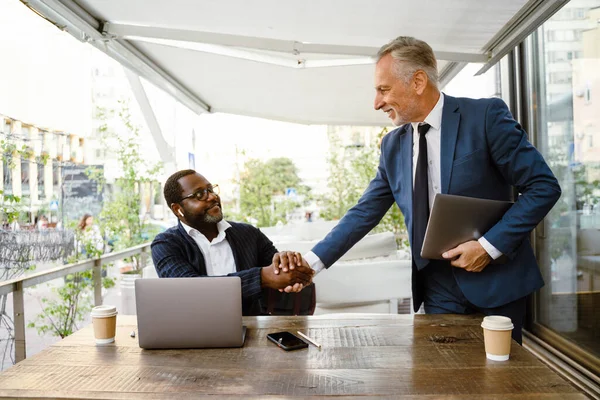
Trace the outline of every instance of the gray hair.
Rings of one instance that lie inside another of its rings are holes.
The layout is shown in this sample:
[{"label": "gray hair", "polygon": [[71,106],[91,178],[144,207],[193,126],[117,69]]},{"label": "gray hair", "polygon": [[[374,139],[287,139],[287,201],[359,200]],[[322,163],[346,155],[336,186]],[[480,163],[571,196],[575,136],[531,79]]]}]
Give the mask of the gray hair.
[{"label": "gray hair", "polygon": [[[380,48],[376,57],[377,62],[386,55],[391,53],[392,57],[395,61],[394,68],[397,76],[407,82],[411,79],[413,74],[418,70],[423,70],[427,75],[430,82],[436,87],[438,86],[438,78],[437,61],[431,47],[424,41],[408,36],[400,36]],[[401,67],[402,64],[406,66],[403,71]]]}]

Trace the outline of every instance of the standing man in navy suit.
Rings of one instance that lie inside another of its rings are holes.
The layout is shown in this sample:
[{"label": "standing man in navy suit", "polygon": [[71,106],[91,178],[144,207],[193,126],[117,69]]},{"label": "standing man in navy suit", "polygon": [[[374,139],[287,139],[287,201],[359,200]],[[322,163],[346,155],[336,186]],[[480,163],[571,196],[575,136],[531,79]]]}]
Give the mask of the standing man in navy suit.
[{"label": "standing man in navy suit", "polygon": [[[430,45],[411,37],[398,37],[380,49],[377,56],[375,76],[375,109],[385,112],[397,128],[385,136],[381,144],[381,157],[377,173],[356,205],[346,213],[335,228],[305,256],[305,262],[317,272],[332,265],[378,223],[395,201],[404,215],[412,250],[412,277],[413,305],[416,312],[423,303],[426,313],[480,313],[509,316],[514,323],[513,338],[521,344],[521,330],[525,314],[526,296],[542,287],[543,281],[529,239],[530,233],[559,199],[561,192],[559,184],[541,155],[528,141],[526,133],[514,119],[503,101],[497,98],[483,99],[454,98],[441,93],[438,88],[437,62]],[[520,194],[501,220],[478,240],[466,242],[444,253],[445,260],[429,260],[419,257],[430,210],[435,194],[442,193],[497,200],[512,200],[513,188]],[[288,265],[273,265],[275,269],[288,270]],[[503,255],[504,263],[490,263]]]}]

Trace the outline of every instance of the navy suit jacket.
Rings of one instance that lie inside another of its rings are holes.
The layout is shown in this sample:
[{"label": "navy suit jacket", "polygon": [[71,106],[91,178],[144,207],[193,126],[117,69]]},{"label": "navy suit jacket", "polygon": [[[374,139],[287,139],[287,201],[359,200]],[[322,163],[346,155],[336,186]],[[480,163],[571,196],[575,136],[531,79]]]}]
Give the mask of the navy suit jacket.
[{"label": "navy suit jacket", "polygon": [[[542,156],[528,141],[526,132],[513,118],[505,103],[498,98],[484,99],[455,98],[445,95],[441,127],[441,193],[497,200],[512,200],[513,187],[520,193],[514,204],[497,224],[483,236],[508,258],[505,264],[490,264],[482,272],[476,273],[452,267],[457,283],[467,299],[474,305],[487,308],[501,306],[524,296],[542,287],[543,281],[529,239],[529,234],[551,209],[561,195],[560,186]],[[412,167],[413,129],[410,123],[391,131],[382,139],[380,163],[376,175],[356,205],[350,209],[337,225],[312,251],[329,267],[374,227],[395,201],[403,213],[412,245]],[[414,309],[418,310],[423,298],[423,284],[413,264],[412,284]]]},{"label": "navy suit jacket", "polygon": [[[312,314],[314,308],[315,287],[311,285],[298,294],[290,293],[280,293],[274,290],[262,290],[261,285],[261,267],[271,265],[273,256],[277,251],[273,244],[259,229],[247,224],[228,221],[231,226],[226,232],[226,238],[232,250],[237,271],[227,276],[240,276],[242,285],[242,301],[243,315],[284,314]],[[151,246],[153,262],[159,277],[196,277],[207,276],[206,266],[203,254],[197,244],[187,233],[179,222],[178,225],[158,234],[153,241]]]}]

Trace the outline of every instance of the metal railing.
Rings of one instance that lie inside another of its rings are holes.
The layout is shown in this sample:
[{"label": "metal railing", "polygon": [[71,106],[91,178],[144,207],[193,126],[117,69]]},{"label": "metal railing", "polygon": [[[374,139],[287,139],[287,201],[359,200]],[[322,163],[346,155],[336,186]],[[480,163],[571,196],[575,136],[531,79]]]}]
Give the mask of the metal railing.
[{"label": "metal railing", "polygon": [[26,358],[25,318],[24,301],[24,289],[30,287],[72,274],[92,269],[93,273],[94,303],[95,306],[102,304],[102,284],[101,267],[112,262],[136,255],[140,255],[140,269],[145,267],[150,247],[150,243],[146,243],[121,251],[112,253],[108,253],[96,259],[91,259],[72,264],[60,266],[49,270],[2,282],[0,282],[0,296],[13,293],[13,310],[14,326],[15,348],[15,361],[18,362]]}]

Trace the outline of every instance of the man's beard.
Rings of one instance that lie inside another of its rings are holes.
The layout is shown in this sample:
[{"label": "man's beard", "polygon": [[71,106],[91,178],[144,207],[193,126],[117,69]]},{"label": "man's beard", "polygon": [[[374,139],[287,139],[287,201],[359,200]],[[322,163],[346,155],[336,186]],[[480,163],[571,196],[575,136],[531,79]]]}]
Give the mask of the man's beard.
[{"label": "man's beard", "polygon": [[204,216],[203,221],[206,223],[216,223],[220,222],[223,218],[223,214],[221,210],[220,209],[218,215],[216,215],[214,216],[207,213]]},{"label": "man's beard", "polygon": [[400,112],[396,112],[396,118],[392,123],[396,126],[400,126],[408,123],[415,122],[423,122],[421,121],[413,121],[411,120],[413,116],[418,114],[417,111],[419,107],[417,102],[414,98],[407,101],[407,103]]},{"label": "man's beard", "polygon": [[203,224],[207,223],[211,224],[215,224],[223,220],[223,214],[219,204],[219,211],[217,215],[212,215],[207,212],[211,209],[206,210],[204,214],[200,215],[185,212],[185,217],[189,224],[193,227]]}]

